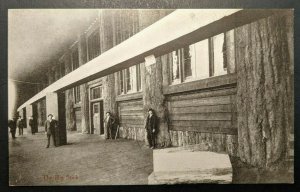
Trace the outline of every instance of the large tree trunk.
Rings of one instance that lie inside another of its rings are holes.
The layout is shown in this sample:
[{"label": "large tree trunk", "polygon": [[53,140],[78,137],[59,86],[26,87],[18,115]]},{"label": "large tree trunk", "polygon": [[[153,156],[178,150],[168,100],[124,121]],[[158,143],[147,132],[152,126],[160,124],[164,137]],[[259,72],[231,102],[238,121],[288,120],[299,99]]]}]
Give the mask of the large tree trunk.
[{"label": "large tree trunk", "polygon": [[[74,107],[73,89],[69,89],[65,91],[65,95],[66,99],[65,98],[66,116],[66,129],[72,131],[76,130],[76,126],[75,111],[73,105]],[[66,74],[71,72],[72,71],[70,57],[69,51],[64,57],[65,66],[65,70]]]},{"label": "large tree trunk", "polygon": [[237,107],[238,129],[239,156],[242,161],[253,166],[270,169],[283,167],[287,154],[288,142],[288,133],[293,129],[291,120],[293,115],[292,108],[292,100],[293,94],[292,85],[293,81],[292,76],[293,71],[291,71],[287,37],[287,25],[285,17],[279,15],[271,17],[237,28],[235,34],[237,74],[238,78],[237,87]]},{"label": "large tree trunk", "polygon": [[[149,108],[153,108],[159,120],[158,124],[157,145],[159,147],[166,147],[171,145],[170,134],[168,128],[168,122],[167,107],[165,102],[165,98],[163,92],[163,86],[166,86],[167,80],[163,78],[163,72],[167,69],[162,67],[162,62],[167,65],[167,62],[163,62],[168,59],[166,55],[161,57],[156,58],[156,63],[150,66],[144,67],[143,64],[141,68],[143,76],[142,77],[143,91],[144,113],[145,119],[147,116],[147,112]],[[156,10],[151,10],[147,11],[143,11],[139,12],[139,22],[140,30],[142,30],[155,22],[169,13],[164,11]],[[145,140],[147,144],[147,139],[145,139]]]},{"label": "large tree trunk", "polygon": [[[113,32],[112,17],[111,19],[112,14],[108,11],[104,10],[101,11],[99,16],[100,26],[100,38],[101,54],[113,47],[114,43],[113,36]],[[107,112],[111,112],[111,114],[115,117],[117,117],[117,105],[116,101],[115,82],[115,74],[111,74],[102,78],[103,90],[103,95],[104,117],[106,113]],[[104,129],[104,134],[106,139],[108,135],[106,129]]]},{"label": "large tree trunk", "polygon": [[[89,102],[88,91],[89,91],[87,82],[86,84],[85,82],[84,84],[80,85],[81,107],[82,116],[81,123],[81,127],[82,133],[90,133],[90,131],[89,126],[90,128],[89,121]],[[84,65],[87,61],[87,52],[86,41],[85,36],[81,35],[83,36],[79,36],[78,48],[79,60],[79,66]]]}]

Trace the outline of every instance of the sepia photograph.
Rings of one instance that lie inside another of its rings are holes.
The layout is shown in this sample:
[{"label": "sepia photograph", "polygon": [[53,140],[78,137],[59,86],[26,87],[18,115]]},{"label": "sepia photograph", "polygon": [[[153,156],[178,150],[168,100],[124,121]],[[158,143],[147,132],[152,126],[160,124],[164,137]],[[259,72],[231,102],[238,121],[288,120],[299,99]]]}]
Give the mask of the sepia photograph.
[{"label": "sepia photograph", "polygon": [[245,184],[294,183],[294,9],[104,9],[33,9],[17,8],[7,10],[8,36],[8,170],[10,186],[144,185],[211,184]]}]

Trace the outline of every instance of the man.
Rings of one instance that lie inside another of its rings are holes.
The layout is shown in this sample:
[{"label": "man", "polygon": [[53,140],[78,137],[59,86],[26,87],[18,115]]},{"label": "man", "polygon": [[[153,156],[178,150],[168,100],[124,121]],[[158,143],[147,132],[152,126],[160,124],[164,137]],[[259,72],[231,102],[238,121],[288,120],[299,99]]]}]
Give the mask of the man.
[{"label": "man", "polygon": [[154,110],[150,108],[148,111],[148,115],[146,121],[145,127],[147,134],[147,139],[149,144],[149,148],[153,149],[154,147],[155,149],[156,142],[156,138],[155,140],[157,129],[157,118],[154,113]]},{"label": "man", "polygon": [[55,130],[56,122],[52,119],[53,117],[53,115],[51,114],[48,115],[48,120],[45,121],[45,133],[47,136],[47,140],[48,140],[46,148],[49,148],[50,144],[50,139],[52,135],[53,144],[56,148],[55,135]]},{"label": "man", "polygon": [[12,119],[11,118],[8,122],[8,126],[10,129],[11,135],[14,140],[15,138],[16,128],[16,124],[14,120]]},{"label": "man", "polygon": [[32,135],[35,135],[35,120],[34,122],[33,117],[32,115],[29,119],[29,125],[31,128]]},{"label": "man", "polygon": [[109,113],[108,111],[106,114],[105,124],[106,122],[107,137],[108,138],[112,139],[112,131],[115,120],[111,115],[110,111]]},{"label": "man", "polygon": [[17,121],[17,126],[19,130],[19,136],[22,135],[23,135],[23,130],[24,126],[23,119],[21,117],[20,115]]}]

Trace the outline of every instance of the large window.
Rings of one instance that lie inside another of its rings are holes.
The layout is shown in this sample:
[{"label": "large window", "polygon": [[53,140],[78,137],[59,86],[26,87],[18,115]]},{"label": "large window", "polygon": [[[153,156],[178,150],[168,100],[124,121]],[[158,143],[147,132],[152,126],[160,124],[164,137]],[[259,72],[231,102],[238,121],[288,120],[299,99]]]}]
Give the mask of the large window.
[{"label": "large window", "polygon": [[119,77],[119,94],[124,94],[131,93],[139,91],[141,91],[141,71],[140,64],[138,64],[138,65],[130,67],[126,69],[119,72],[118,71]]},{"label": "large window", "polygon": [[92,100],[102,98],[102,90],[103,92],[102,86],[99,86],[91,88],[90,93],[90,99]]},{"label": "large window", "polygon": [[87,45],[88,49],[88,60],[91,60],[96,57],[100,54],[100,38],[99,29],[97,28],[96,30],[91,33],[88,37],[87,41],[88,47]]},{"label": "large window", "polygon": [[224,34],[220,34],[211,38],[203,40],[194,44],[179,49],[172,52],[172,61],[170,69],[171,79],[171,83],[175,84],[195,80],[209,78],[207,77],[222,75],[227,73],[227,67],[226,62],[224,59]]}]

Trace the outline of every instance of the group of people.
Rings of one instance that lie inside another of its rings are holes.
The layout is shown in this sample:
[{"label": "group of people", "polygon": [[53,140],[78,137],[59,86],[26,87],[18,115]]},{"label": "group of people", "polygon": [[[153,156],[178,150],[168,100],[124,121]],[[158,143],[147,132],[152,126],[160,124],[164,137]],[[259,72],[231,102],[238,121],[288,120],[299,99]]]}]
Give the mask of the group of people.
[{"label": "group of people", "polygon": [[[148,115],[146,120],[145,123],[145,127],[147,135],[147,139],[149,144],[149,147],[153,149],[156,145],[157,123],[157,118],[155,114],[153,109],[150,108],[148,111]],[[58,125],[58,123],[54,118],[53,114],[49,114],[46,121],[45,122],[45,133],[47,136],[47,143],[46,148],[49,148],[50,144],[51,136],[52,138],[54,147],[56,147],[57,141],[56,143],[55,136],[55,131]],[[107,131],[107,138],[110,139],[116,139],[119,129],[119,125],[115,131],[116,120],[109,111],[106,114],[105,123],[105,127]],[[15,139],[16,128],[20,129],[19,130],[19,135],[23,135],[23,129],[25,126],[24,118],[23,120],[19,115],[17,121],[10,119],[8,123],[10,130],[12,138]],[[29,119],[29,125],[31,129],[34,136],[36,128],[35,122],[32,116]]]},{"label": "group of people", "polygon": [[[10,129],[11,136],[14,140],[16,137],[15,135],[17,130],[18,129],[19,134],[17,135],[22,136],[23,134],[23,130],[26,126],[26,121],[20,116],[18,116],[18,118],[9,119],[8,122],[8,126]],[[36,125],[35,120],[34,122],[32,115],[29,119],[29,125],[31,129],[32,135],[34,135],[36,131]]]},{"label": "group of people", "polygon": [[[158,120],[157,122],[157,117],[154,112],[154,110],[150,108],[148,111],[148,115],[146,120],[145,123],[145,127],[147,135],[147,140],[149,144],[149,148],[153,149],[154,148],[156,147],[156,135],[158,130],[157,128]],[[114,129],[116,122],[115,118],[114,118],[110,112],[107,112],[106,115],[105,122],[107,133],[107,138],[111,139],[116,138],[116,137],[118,133],[118,127],[117,130],[114,130]]]}]

